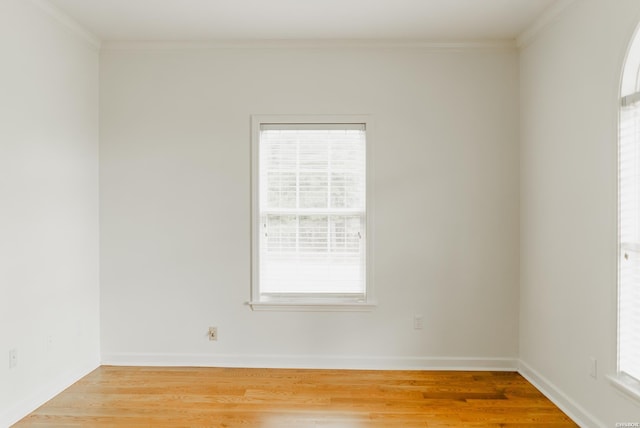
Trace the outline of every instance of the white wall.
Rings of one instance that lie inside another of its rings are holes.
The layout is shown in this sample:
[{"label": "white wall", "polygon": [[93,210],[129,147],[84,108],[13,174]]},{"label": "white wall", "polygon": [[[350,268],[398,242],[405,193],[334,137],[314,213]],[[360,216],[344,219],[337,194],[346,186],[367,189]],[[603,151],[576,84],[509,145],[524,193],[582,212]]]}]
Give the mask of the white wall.
[{"label": "white wall", "polygon": [[[521,51],[521,246],[520,355],[525,373],[558,398],[572,414],[589,426],[603,424],[610,427],[617,422],[640,422],[640,405],[624,397],[610,386],[606,375],[615,373],[616,360],[616,155],[617,111],[620,74],[627,45],[640,18],[640,3],[635,0],[584,0],[575,2],[530,45]],[[597,380],[589,376],[590,357],[597,358],[599,371]]]},{"label": "white wall", "polygon": [[[0,426],[7,426],[99,364],[98,220],[98,52],[27,0],[2,0],[0,4],[0,382]],[[17,349],[18,366],[9,370],[9,349]]]},{"label": "white wall", "polygon": [[[511,51],[360,48],[257,48],[160,50],[144,49],[103,51],[98,82],[98,55],[92,48],[25,0],[0,1],[0,288],[0,357],[17,348],[19,366],[0,365],[0,425],[9,423],[99,363],[97,163],[98,92],[101,88],[101,270],[102,354],[103,362],[341,367],[511,366],[519,354],[523,372],[587,426],[639,420],[640,406],[613,389],[604,376],[615,371],[616,106],[619,77],[626,46],[640,17],[640,5],[634,0],[581,0],[573,5],[519,54]],[[374,118],[375,186],[375,278],[379,307],[371,313],[255,313],[243,304],[249,297],[250,238],[249,233],[249,116],[255,113],[372,114]],[[425,330],[412,330],[412,314],[425,315]],[[598,359],[599,373],[595,381],[588,374],[590,356]],[[207,342],[206,327],[219,326],[219,342]]]},{"label": "white wall", "polygon": [[[440,50],[425,48],[303,48],[265,47],[104,50],[101,57],[101,293],[103,362],[246,365],[251,366],[433,367],[439,365],[513,367],[518,353],[518,62],[515,50]],[[252,312],[246,304],[250,291],[250,114],[372,114],[375,121],[374,146],[375,219],[374,270],[378,309],[367,313],[312,313]],[[209,342],[205,334],[209,325],[219,326],[219,342]],[[412,314],[424,314],[424,331],[412,329]]]}]

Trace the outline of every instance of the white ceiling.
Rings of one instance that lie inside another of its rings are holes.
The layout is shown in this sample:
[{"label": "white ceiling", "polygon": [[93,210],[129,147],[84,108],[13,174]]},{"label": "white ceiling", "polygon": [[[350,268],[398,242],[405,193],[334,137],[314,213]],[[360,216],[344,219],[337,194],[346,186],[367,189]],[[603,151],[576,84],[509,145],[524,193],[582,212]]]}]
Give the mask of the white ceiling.
[{"label": "white ceiling", "polygon": [[289,39],[304,40],[345,39],[360,40],[379,39],[448,41],[461,40],[512,40],[525,30],[548,8],[560,0],[48,0],[56,7],[68,15],[103,41],[192,41]]}]

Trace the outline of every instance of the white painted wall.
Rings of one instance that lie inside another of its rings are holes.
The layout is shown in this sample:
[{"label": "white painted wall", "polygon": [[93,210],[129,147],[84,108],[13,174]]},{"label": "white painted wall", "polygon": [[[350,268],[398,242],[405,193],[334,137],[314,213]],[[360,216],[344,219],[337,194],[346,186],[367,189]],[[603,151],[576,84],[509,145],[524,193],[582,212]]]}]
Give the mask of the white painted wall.
[{"label": "white painted wall", "polygon": [[[624,397],[609,385],[606,375],[615,373],[616,359],[616,165],[617,112],[620,75],[627,45],[640,18],[640,3],[635,0],[581,0],[574,3],[530,45],[521,51],[521,250],[520,355],[525,373],[554,395],[567,409],[587,426],[614,426],[616,422],[640,422],[640,404]],[[590,356],[598,360],[598,379],[592,379],[589,375]]]},{"label": "white painted wall", "polygon": [[[0,426],[7,426],[99,364],[98,211],[98,53],[28,0],[1,0],[0,8]],[[17,349],[18,366],[9,370],[9,349]]]},{"label": "white painted wall", "polygon": [[[101,260],[102,357],[104,362],[340,367],[510,366],[519,354],[523,372],[586,426],[639,420],[640,406],[613,389],[604,376],[615,371],[615,226],[617,91],[626,46],[640,18],[640,5],[634,0],[578,0],[519,54],[511,51],[444,51],[425,48],[256,48],[165,50],[106,50],[102,55],[98,82],[98,54],[84,42],[25,0],[0,1],[0,288],[0,358],[17,348],[20,362],[14,370],[0,364],[0,425],[8,424],[99,363],[97,132],[101,122]],[[371,313],[252,313],[248,307],[250,270],[249,117],[253,114],[372,114],[374,118],[375,278],[379,307]],[[599,375],[595,381],[588,374],[590,356],[599,359]],[[412,314],[425,315],[425,330],[412,330]],[[219,326],[219,342],[207,342],[206,327]],[[98,118],[98,85],[102,93]]]},{"label": "white painted wall", "polygon": [[[210,364],[261,366],[430,367],[439,365],[512,367],[518,354],[518,58],[516,50],[472,50],[446,51],[424,48],[289,48],[242,47],[171,50],[104,50],[101,57],[101,151],[100,155],[102,356],[105,363]],[[250,291],[250,114],[371,114],[376,122],[373,135],[375,199],[374,275],[378,309],[367,313],[252,312],[246,305]],[[219,342],[208,342],[205,332],[210,325],[219,327]],[[412,329],[412,314],[424,315],[424,331]]]}]

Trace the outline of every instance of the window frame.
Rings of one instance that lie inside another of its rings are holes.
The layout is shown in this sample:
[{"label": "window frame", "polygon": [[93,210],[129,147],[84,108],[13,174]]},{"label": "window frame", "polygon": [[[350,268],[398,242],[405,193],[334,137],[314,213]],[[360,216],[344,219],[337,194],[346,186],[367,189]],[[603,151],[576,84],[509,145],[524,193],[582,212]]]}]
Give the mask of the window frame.
[{"label": "window frame", "polygon": [[[373,260],[373,179],[372,133],[373,123],[371,115],[251,115],[251,299],[248,303],[252,310],[299,311],[371,311],[377,306],[374,299]],[[260,292],[260,239],[259,235],[260,213],[260,179],[259,175],[260,161],[260,127],[267,124],[283,125],[298,124],[346,124],[364,124],[366,136],[365,181],[365,228],[366,232],[365,251],[365,291],[363,299],[355,300],[349,296],[332,293],[307,295],[291,293],[283,296],[273,295],[265,299]]]},{"label": "window frame", "polygon": [[622,64],[620,80],[616,99],[617,103],[616,128],[616,163],[615,167],[616,173],[616,248],[615,252],[616,258],[615,294],[614,298],[615,306],[615,335],[614,362],[613,373],[607,377],[611,385],[620,391],[627,397],[640,403],[640,379],[631,376],[621,370],[620,361],[621,357],[620,348],[620,336],[621,332],[620,319],[621,273],[622,266],[621,259],[623,252],[623,246],[621,229],[622,225],[621,215],[622,211],[621,182],[621,161],[623,110],[640,100],[640,41],[640,34],[637,29],[630,39]]}]

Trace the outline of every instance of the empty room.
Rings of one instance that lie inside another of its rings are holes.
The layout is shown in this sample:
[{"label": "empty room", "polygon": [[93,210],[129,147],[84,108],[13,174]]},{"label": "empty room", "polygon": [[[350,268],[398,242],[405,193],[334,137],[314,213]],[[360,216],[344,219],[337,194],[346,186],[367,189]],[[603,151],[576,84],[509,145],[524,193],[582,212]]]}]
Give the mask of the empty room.
[{"label": "empty room", "polygon": [[640,427],[640,23],[640,1],[629,0],[0,0],[0,427],[468,427]]}]

